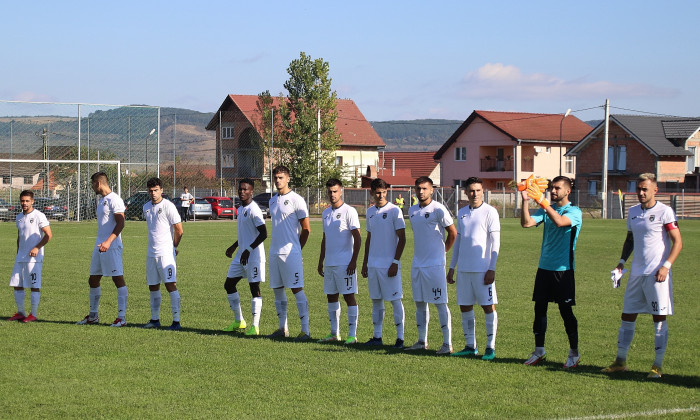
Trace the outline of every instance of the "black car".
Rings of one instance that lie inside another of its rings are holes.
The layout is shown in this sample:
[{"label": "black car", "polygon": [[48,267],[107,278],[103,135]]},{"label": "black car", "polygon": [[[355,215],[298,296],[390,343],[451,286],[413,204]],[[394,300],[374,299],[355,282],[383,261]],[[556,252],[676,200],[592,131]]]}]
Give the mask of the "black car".
[{"label": "black car", "polygon": [[271,197],[271,193],[262,193],[253,197],[253,201],[257,203],[260,208],[262,212],[264,217],[270,217],[269,212],[269,202]]},{"label": "black car", "polygon": [[34,199],[34,208],[35,208],[45,214],[48,219],[55,219],[61,221],[69,217],[68,207],[65,200],[50,198],[38,197]]},{"label": "black car", "polygon": [[[134,219],[143,220],[143,207],[146,202],[150,200],[149,192],[143,191],[139,191],[125,200],[124,202],[126,207],[125,214],[125,219]],[[167,200],[170,200],[170,197],[166,194],[162,194],[162,197]]]}]

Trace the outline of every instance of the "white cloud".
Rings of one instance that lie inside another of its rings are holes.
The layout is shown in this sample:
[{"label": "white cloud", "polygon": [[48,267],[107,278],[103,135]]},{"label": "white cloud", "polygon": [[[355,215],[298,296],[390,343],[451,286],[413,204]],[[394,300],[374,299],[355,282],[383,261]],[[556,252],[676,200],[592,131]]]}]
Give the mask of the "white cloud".
[{"label": "white cloud", "polygon": [[12,100],[18,101],[35,102],[56,102],[55,98],[49,95],[28,91],[27,91],[17,93],[12,96]]},{"label": "white cloud", "polygon": [[658,87],[646,84],[618,84],[607,81],[589,81],[585,77],[568,81],[558,77],[542,73],[525,74],[517,67],[500,63],[487,63],[475,71],[468,73],[462,81],[462,88],[461,95],[469,98],[512,99],[522,100],[539,99],[550,99],[554,100],[563,99],[599,99],[603,97],[629,98],[638,97],[669,97],[676,96],[679,92],[674,89]]}]

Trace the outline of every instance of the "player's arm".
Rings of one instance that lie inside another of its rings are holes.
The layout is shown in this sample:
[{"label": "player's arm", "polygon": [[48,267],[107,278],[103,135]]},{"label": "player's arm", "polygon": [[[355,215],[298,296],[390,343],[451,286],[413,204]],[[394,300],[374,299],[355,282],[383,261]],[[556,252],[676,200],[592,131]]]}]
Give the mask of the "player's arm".
[{"label": "player's arm", "polygon": [[[173,225],[173,247],[177,248],[179,244],[183,235],[183,231],[182,222]],[[178,253],[177,249],[176,250],[176,254]]]},{"label": "player's arm", "polygon": [[368,266],[367,268],[368,261],[368,257],[370,245],[371,237],[371,232],[367,232],[367,236],[365,241],[364,252],[363,262],[361,270],[361,275],[365,278],[369,277],[368,276]]},{"label": "player's arm", "polygon": [[634,239],[632,231],[628,231],[626,238],[623,244],[620,262],[619,263],[616,268],[622,270],[624,267],[624,263],[631,255],[633,251],[634,243]]},{"label": "player's arm", "polygon": [[484,279],[484,284],[486,285],[494,283],[495,279],[495,270],[500,248],[500,231],[490,231],[489,234],[489,239],[491,243],[491,248],[489,268],[485,274]]},{"label": "player's arm", "polygon": [[29,255],[33,257],[37,256],[40,248],[44,246],[50,241],[52,237],[52,233],[50,227],[51,226],[46,226],[42,228],[41,229],[43,233],[44,233],[41,239],[37,245],[33,248],[30,250]]},{"label": "player's arm", "polygon": [[267,232],[265,224],[261,224],[263,225],[257,226],[258,234],[254,240],[241,254],[240,260],[241,264],[246,265],[250,256],[250,252],[262,243],[267,237]]},{"label": "player's arm", "polygon": [[457,235],[457,231],[455,226],[454,223],[446,227],[447,233],[447,237],[445,241],[445,252],[449,251],[455,242]]},{"label": "player's arm", "polygon": [[361,246],[361,235],[359,229],[352,229],[351,233],[353,237],[353,251],[351,259],[347,267],[346,271],[347,275],[351,275],[356,272],[357,260]]},{"label": "player's arm", "polygon": [[324,231],[321,243],[319,258],[317,270],[320,275],[324,277],[324,269],[323,265],[325,258],[325,250],[326,236]]},{"label": "player's arm", "polygon": [[555,211],[551,205],[549,205],[544,209],[547,215],[554,224],[558,227],[562,227],[571,226],[572,224],[571,220],[565,215],[561,215]]},{"label": "player's arm", "polygon": [[18,253],[20,240],[20,235],[18,230],[17,236],[16,247],[16,254]]},{"label": "player's arm", "polygon": [[307,241],[310,233],[310,225],[309,218],[307,217],[299,220],[301,228],[301,233],[300,231],[299,239],[300,245],[302,249]]},{"label": "player's arm", "polygon": [[529,213],[529,201],[530,199],[526,191],[521,191],[522,200],[521,221],[521,226],[524,228],[529,228],[537,225],[537,222],[533,219]]},{"label": "player's arm", "polygon": [[403,252],[405,247],[406,242],[405,233],[405,228],[401,229],[398,229],[395,231],[398,238],[397,247],[395,252],[394,261],[390,267],[387,273],[389,277],[395,277],[398,273],[398,263],[395,261],[400,261]]},{"label": "player's arm", "polygon": [[233,255],[235,251],[238,246],[238,241],[235,241],[230,247],[229,246],[225,252],[225,253],[228,258],[232,258]]},{"label": "player's arm", "polygon": [[119,235],[122,231],[125,225],[125,217],[124,213],[115,213],[114,215],[115,223],[115,227],[109,237],[102,243],[98,247],[100,252],[106,252],[110,248],[111,244]]},{"label": "player's arm", "polygon": [[663,226],[665,227],[672,242],[672,246],[669,255],[661,268],[656,272],[656,281],[661,282],[665,281],[671,266],[675,261],[679,254],[682,248],[682,241],[680,232],[677,226],[677,223],[674,222]]},{"label": "player's arm", "polygon": [[459,236],[455,242],[450,263],[450,266],[446,276],[446,280],[448,284],[455,284],[454,275],[455,267],[457,266],[458,262],[459,255],[461,243]]}]

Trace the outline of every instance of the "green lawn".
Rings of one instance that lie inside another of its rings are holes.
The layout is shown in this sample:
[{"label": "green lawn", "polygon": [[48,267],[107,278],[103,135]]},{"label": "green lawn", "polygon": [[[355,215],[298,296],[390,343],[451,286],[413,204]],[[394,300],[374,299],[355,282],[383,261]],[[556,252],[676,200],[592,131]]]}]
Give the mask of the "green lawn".
[{"label": "green lawn", "polygon": [[[385,348],[375,349],[251,338],[219,331],[233,318],[222,286],[229,261],[223,253],[235,238],[235,222],[187,222],[178,260],[178,284],[182,298],[182,332],[137,329],[150,318],[148,291],[145,282],[146,227],[144,222],[128,222],[124,232],[125,274],[129,290],[128,328],[114,329],[106,327],[116,316],[116,292],[109,279],[102,281],[101,326],[75,326],[88,310],[88,268],[96,227],[94,223],[52,223],[54,238],[47,247],[39,322],[28,324],[5,321],[15,310],[11,287],[0,293],[0,342],[3,358],[0,370],[0,418],[70,417],[85,418],[195,418],[335,418],[557,418],[656,412],[662,414],[677,409],[676,418],[700,417],[700,360],[697,352],[699,323],[697,273],[700,266],[695,250],[700,246],[700,221],[680,221],[685,248],[674,267],[676,314],[669,321],[670,337],[662,381],[652,382],[645,379],[654,358],[651,316],[640,316],[629,358],[631,372],[608,377],[599,371],[614,359],[624,289],[611,289],[609,271],[616,265],[625,233],[624,221],[584,220],[577,253],[577,315],[580,328],[581,366],[568,372],[561,369],[569,348],[556,305],[551,307],[547,342],[548,362],[530,368],[521,364],[533,349],[531,292],[541,244],[541,229],[521,229],[516,219],[503,220],[501,255],[497,271],[499,327],[495,362],[434,356],[441,340],[436,311],[431,307],[430,351],[412,354]],[[321,222],[314,221],[305,254],[306,292],[310,302],[312,336],[319,338],[328,333],[328,317],[322,281],[316,270],[321,233]],[[407,345],[416,340],[415,313],[410,291],[410,263],[413,252],[411,228],[403,261]],[[14,260],[16,231],[13,223],[0,223],[0,271],[7,280]],[[358,336],[363,342],[372,336],[371,303],[361,281]],[[272,291],[264,284],[261,333],[269,335],[277,326]],[[457,304],[451,301],[454,349],[465,346]],[[395,338],[390,305],[386,305],[385,343],[392,344]],[[294,299],[289,295],[290,334],[300,331]],[[485,338],[482,313],[477,312],[477,339],[483,349]],[[250,302],[247,286],[241,285],[242,306],[249,322]],[[169,299],[163,292],[162,323],[171,323]],[[348,329],[344,303],[340,331],[344,338]]]}]

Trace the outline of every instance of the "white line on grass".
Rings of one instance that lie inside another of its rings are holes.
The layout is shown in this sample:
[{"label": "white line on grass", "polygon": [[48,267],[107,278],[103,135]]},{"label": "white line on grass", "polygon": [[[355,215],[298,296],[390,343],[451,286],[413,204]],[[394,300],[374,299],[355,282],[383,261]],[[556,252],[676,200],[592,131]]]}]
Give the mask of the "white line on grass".
[{"label": "white line on grass", "polygon": [[696,412],[700,411],[700,407],[695,406],[693,407],[684,408],[664,409],[654,410],[650,411],[627,413],[603,415],[580,417],[570,417],[565,420],[588,420],[611,419],[616,419],[636,417],[647,417],[671,414]]}]

